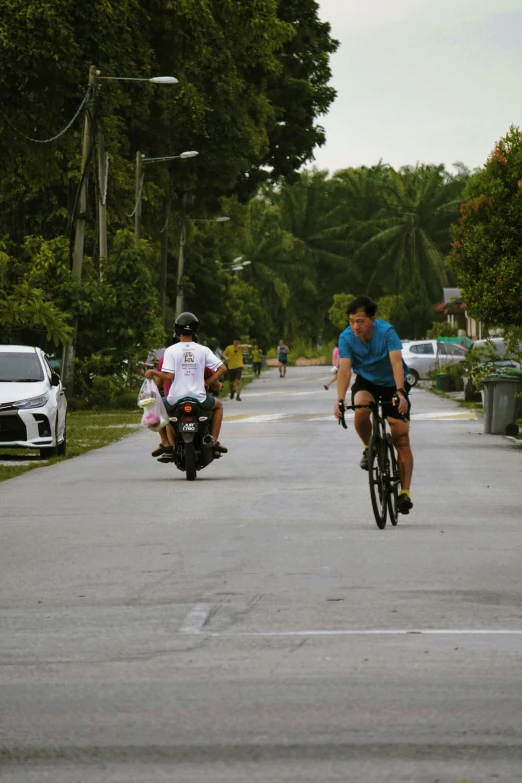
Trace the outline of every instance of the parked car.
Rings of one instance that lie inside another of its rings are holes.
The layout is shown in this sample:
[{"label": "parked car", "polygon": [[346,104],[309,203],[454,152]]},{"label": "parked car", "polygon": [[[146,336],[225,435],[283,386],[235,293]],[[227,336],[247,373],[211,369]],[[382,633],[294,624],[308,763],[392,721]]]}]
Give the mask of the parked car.
[{"label": "parked car", "polygon": [[403,358],[410,369],[406,379],[411,386],[415,386],[419,379],[427,379],[429,372],[440,367],[456,364],[465,360],[468,350],[466,346],[456,343],[439,342],[436,340],[404,341],[402,353]]},{"label": "parked car", "polygon": [[18,448],[39,449],[41,458],[48,458],[66,453],[66,419],[67,401],[59,375],[51,367],[44,352],[39,348],[17,345],[0,345],[0,448]]}]

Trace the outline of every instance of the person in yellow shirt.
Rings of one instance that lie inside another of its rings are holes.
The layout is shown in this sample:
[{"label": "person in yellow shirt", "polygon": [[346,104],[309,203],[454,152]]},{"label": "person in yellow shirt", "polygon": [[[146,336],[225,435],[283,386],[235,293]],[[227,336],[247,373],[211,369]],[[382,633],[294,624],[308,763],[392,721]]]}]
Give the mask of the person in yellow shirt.
[{"label": "person in yellow shirt", "polygon": [[251,356],[253,367],[254,373],[254,377],[260,377],[261,372],[262,360],[262,351],[256,343],[251,350]]},{"label": "person in yellow shirt", "polygon": [[227,362],[228,368],[228,377],[230,388],[230,399],[233,399],[236,394],[236,401],[241,401],[241,377],[244,364],[243,357],[243,351],[251,346],[242,344],[240,339],[235,339],[231,345],[227,346],[222,355]]}]

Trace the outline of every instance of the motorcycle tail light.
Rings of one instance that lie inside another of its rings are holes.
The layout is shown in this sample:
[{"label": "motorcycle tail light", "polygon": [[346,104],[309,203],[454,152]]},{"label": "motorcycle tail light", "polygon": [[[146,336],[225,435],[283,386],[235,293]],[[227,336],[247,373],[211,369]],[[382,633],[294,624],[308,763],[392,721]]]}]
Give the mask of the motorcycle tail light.
[{"label": "motorcycle tail light", "polygon": [[194,418],[185,416],[183,419],[183,421],[188,422],[192,422]]},{"label": "motorcycle tail light", "polygon": [[188,404],[187,404],[183,406],[183,410],[187,413],[191,413],[192,411],[192,405]]}]

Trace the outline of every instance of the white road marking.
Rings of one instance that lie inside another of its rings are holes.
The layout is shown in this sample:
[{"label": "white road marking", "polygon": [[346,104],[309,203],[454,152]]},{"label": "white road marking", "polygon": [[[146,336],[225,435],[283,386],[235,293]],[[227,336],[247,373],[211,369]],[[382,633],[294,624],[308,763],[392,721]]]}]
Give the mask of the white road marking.
[{"label": "white road marking", "polygon": [[522,635],[522,629],[352,629],[348,630],[323,630],[297,631],[269,631],[247,632],[205,632],[205,635],[213,637],[243,638],[248,637],[310,637],[333,636],[395,636],[418,635],[459,636],[482,636],[493,635],[518,636]]},{"label": "white road marking", "polygon": [[[309,421],[326,421],[336,423],[333,414],[320,415],[310,417],[310,414],[288,413],[285,414],[277,413],[271,414],[242,414],[229,418],[225,415],[224,420],[227,424],[248,423],[263,423],[283,420],[284,419],[298,419],[304,417]],[[475,411],[465,411],[445,412],[439,411],[426,413],[412,414],[411,421],[457,420],[478,420]],[[346,413],[346,419],[349,421],[354,419],[354,413],[350,411]]]},{"label": "white road marking", "polygon": [[180,633],[193,634],[200,634],[209,615],[212,608],[210,605],[202,604],[193,607],[188,613],[184,619],[180,629]]}]

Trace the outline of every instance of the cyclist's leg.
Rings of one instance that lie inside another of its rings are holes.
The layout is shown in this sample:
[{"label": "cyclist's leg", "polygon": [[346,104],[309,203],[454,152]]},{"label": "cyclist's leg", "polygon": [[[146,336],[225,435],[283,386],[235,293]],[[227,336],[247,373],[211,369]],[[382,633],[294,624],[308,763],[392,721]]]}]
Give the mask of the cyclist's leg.
[{"label": "cyclist's leg", "polygon": [[[370,409],[355,409],[355,416],[354,425],[357,433],[362,441],[365,448],[368,447],[372,433],[372,428],[371,413]],[[358,390],[352,397],[354,405],[365,404],[375,402],[374,398],[370,392],[366,390]]]},{"label": "cyclist's leg", "polygon": [[394,445],[397,451],[397,459],[401,483],[401,489],[409,491],[411,486],[413,467],[413,455],[411,449],[409,434],[409,422],[388,416],[387,420],[389,424]]},{"label": "cyclist's leg", "polygon": [[[367,404],[375,401],[375,397],[373,391],[374,385],[361,376],[357,376],[351,390],[352,405]],[[371,413],[370,409],[363,408],[355,410],[355,418],[354,425],[357,433],[361,439],[365,448],[368,447],[372,433],[372,428]]]}]

